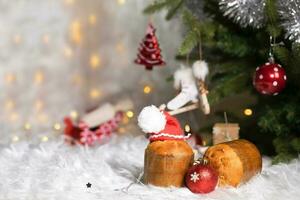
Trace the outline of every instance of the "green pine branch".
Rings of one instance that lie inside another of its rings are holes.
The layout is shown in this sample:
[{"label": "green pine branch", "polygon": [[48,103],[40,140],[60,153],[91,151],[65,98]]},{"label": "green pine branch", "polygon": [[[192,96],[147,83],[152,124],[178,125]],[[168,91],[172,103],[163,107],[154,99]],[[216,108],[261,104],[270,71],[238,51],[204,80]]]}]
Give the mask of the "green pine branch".
[{"label": "green pine branch", "polygon": [[267,27],[266,29],[269,34],[270,35],[276,38],[277,37],[279,37],[282,32],[282,30],[278,25],[278,14],[276,5],[276,1],[274,0],[266,0],[266,4],[265,9],[267,21]]},{"label": "green pine branch", "polygon": [[180,55],[185,55],[189,54],[192,50],[193,49],[197,46],[199,41],[198,42],[198,37],[199,37],[197,33],[198,32],[191,30],[193,31],[188,32],[184,38],[182,44],[181,42],[181,46],[180,46],[178,51]]},{"label": "green pine branch", "polygon": [[164,9],[166,9],[168,10],[166,15],[166,19],[169,20],[173,17],[182,6],[185,0],[157,0],[159,1],[155,1],[144,9],[143,12],[146,14],[152,14],[160,11]]}]

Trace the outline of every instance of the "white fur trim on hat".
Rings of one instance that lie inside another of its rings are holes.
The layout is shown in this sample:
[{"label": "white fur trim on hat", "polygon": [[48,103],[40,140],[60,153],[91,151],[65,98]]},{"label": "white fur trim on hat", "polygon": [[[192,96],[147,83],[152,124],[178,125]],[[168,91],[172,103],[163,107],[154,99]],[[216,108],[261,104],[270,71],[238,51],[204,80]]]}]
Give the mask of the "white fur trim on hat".
[{"label": "white fur trim on hat", "polygon": [[201,60],[199,60],[195,62],[192,67],[193,69],[194,76],[198,79],[202,80],[203,81],[204,81],[206,76],[207,76],[209,72],[208,65],[205,61]]},{"label": "white fur trim on hat", "polygon": [[138,117],[138,124],[141,129],[146,133],[157,133],[164,129],[166,124],[166,118],[164,114],[155,106],[153,105],[145,107],[144,107],[142,111],[140,113]]}]

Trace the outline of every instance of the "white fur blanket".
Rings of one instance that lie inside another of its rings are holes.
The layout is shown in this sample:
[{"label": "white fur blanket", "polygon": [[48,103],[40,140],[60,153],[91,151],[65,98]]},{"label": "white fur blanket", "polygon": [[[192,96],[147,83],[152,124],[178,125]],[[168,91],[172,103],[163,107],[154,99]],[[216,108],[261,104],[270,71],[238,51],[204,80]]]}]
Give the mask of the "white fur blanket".
[{"label": "white fur blanket", "polygon": [[[176,199],[180,200],[205,199],[210,199],[231,200],[238,199],[242,200],[251,199],[259,200],[266,199],[270,200],[295,199],[300,199],[300,164],[298,158],[291,163],[271,166],[269,159],[264,159],[264,168],[262,174],[254,178],[248,183],[238,188],[218,188],[212,193],[205,195],[197,195],[192,193],[186,188],[161,188],[137,184],[131,186],[127,192],[120,190],[136,180],[143,167],[143,162],[144,150],[148,141],[142,137],[121,137],[115,138],[107,144],[97,147],[92,148],[76,147],[70,147],[60,142],[48,142],[35,147],[22,143],[15,144],[8,147],[2,147],[0,151],[0,199],[10,200],[11,199],[28,199],[32,200],[39,199],[83,200],[96,199],[106,199],[110,200],[115,199],[153,199],[157,200],[162,199]],[[92,184],[91,188],[85,187],[88,182]]]}]

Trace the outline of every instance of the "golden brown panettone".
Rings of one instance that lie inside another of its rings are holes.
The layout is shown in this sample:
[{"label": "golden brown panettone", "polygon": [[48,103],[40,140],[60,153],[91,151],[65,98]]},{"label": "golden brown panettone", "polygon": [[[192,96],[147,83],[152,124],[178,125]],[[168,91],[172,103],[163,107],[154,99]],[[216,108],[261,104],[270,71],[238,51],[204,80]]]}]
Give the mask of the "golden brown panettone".
[{"label": "golden brown panettone", "polygon": [[236,187],[243,183],[247,182],[250,178],[257,174],[261,172],[262,166],[262,159],[259,151],[254,144],[244,139],[240,139],[215,145],[207,149],[204,156],[204,159],[207,160],[210,165],[218,171],[219,175],[219,186],[223,186],[230,185]]},{"label": "golden brown panettone", "polygon": [[166,140],[164,141],[155,141],[150,143],[147,147],[145,151],[144,170],[144,182],[147,184],[151,184],[157,186],[165,187],[172,186],[179,187],[183,186],[184,182],[184,178],[187,171],[190,165],[192,164],[194,156],[191,148],[185,141],[181,140]]}]

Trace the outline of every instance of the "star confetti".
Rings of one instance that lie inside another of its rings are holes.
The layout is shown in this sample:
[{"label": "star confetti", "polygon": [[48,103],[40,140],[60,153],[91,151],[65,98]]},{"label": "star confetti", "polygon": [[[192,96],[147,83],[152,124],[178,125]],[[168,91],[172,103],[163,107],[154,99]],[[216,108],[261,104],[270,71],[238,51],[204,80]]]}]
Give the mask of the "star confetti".
[{"label": "star confetti", "polygon": [[88,182],[86,185],[87,188],[91,188],[92,184]]}]

